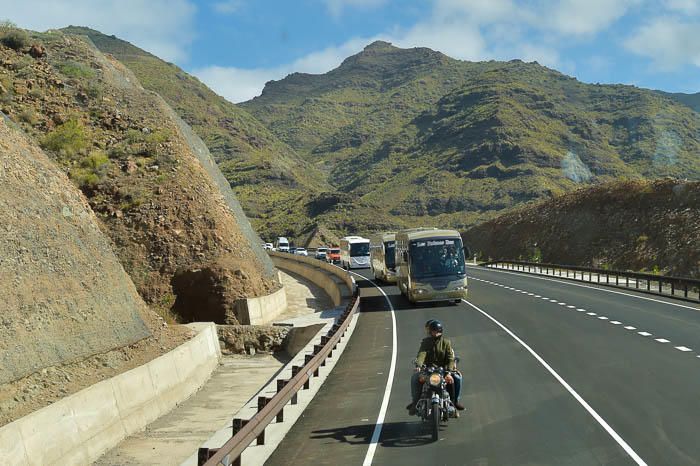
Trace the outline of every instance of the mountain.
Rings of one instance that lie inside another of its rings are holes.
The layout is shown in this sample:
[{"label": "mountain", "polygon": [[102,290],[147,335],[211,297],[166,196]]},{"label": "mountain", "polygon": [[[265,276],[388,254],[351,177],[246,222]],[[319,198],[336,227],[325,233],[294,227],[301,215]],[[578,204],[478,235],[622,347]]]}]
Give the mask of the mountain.
[{"label": "mountain", "polygon": [[387,225],[436,225],[466,228],[522,203],[547,198],[593,184],[622,178],[649,179],[667,176],[700,180],[700,115],[684,104],[656,92],[631,86],[586,84],[533,62],[469,62],[456,60],[426,48],[401,49],[384,42],[374,42],[327,74],[317,75],[294,73],[279,81],[268,82],[261,95],[241,105],[307,161],[329,175],[327,179],[345,205],[343,218],[330,218],[329,228],[342,231],[342,221],[362,217],[367,205],[383,225],[362,222],[367,229],[379,229]]},{"label": "mountain", "polygon": [[700,112],[700,93],[691,94],[681,93],[668,93],[661,91],[656,91],[661,94],[679,102],[691,108],[697,112]]},{"label": "mountain", "polygon": [[58,31],[43,33],[24,33],[27,39],[13,47],[0,45],[0,109],[20,127],[84,193],[103,233],[111,239],[117,256],[146,303],[173,320],[207,320],[235,322],[234,300],[267,294],[278,287],[272,263],[260,247],[260,241],[202,141],[159,95],[145,90],[131,71],[112,57],[102,53],[87,39]]},{"label": "mountain", "polygon": [[550,263],[611,268],[616,270],[653,271],[675,276],[700,278],[700,251],[697,247],[700,242],[700,183],[666,179],[653,181],[617,181],[579,189],[573,192],[514,210],[470,229],[463,234],[465,243],[484,260],[505,258]]},{"label": "mountain", "polygon": [[62,29],[65,33],[87,36],[99,50],[113,56],[133,72],[145,88],[159,94],[202,139],[226,177],[254,226],[261,235],[269,239],[279,234],[290,234],[308,227],[308,218],[284,218],[288,210],[294,214],[303,210],[305,204],[316,194],[333,189],[325,182],[326,176],[309,164],[246,111],[217,95],[201,82],[178,67],[114,36],[109,36],[88,28],[72,26]]}]

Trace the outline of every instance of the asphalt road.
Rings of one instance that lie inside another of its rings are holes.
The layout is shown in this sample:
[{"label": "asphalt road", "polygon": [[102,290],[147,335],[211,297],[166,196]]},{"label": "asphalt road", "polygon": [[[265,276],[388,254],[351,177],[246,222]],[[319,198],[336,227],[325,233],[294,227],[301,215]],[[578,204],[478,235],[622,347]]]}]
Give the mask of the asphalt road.
[{"label": "asphalt road", "polygon": [[[273,465],[339,464],[414,465],[700,465],[700,444],[697,431],[700,424],[700,313],[696,307],[680,301],[507,272],[470,267],[470,298],[465,304],[445,306],[431,305],[411,307],[393,286],[382,286],[395,308],[398,356],[385,418],[375,451],[369,448],[390,372],[393,324],[389,307],[381,293],[367,281],[362,281],[362,310],[354,336],[334,371],[313,402],[267,463]],[[409,400],[410,365],[423,334],[423,323],[430,318],[441,319],[461,359],[460,368],[465,373],[462,400],[468,409],[442,429],[439,441],[432,443],[427,429],[404,409]]]}]

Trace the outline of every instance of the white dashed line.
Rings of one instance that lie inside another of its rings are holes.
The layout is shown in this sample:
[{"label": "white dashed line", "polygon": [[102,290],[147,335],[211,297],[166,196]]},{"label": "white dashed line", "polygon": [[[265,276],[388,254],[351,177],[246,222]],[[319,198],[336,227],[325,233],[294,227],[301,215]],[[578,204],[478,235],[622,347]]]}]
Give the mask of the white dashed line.
[{"label": "white dashed line", "polygon": [[628,330],[636,330],[636,327],[630,326],[625,326],[624,328]]},{"label": "white dashed line", "polygon": [[599,316],[598,319],[603,320],[608,320],[608,317],[604,316]]},{"label": "white dashed line", "polygon": [[598,314],[594,312],[588,312],[587,315],[591,316],[595,316]]},{"label": "white dashed line", "polygon": [[586,309],[580,308],[575,309],[579,312],[586,312]]},{"label": "white dashed line", "polygon": [[609,322],[612,324],[615,325],[621,325],[621,322],[617,321],[613,321],[615,320]]},{"label": "white dashed line", "polygon": [[646,337],[651,336],[652,334],[648,332],[642,331],[643,332],[638,332],[639,335]]},{"label": "white dashed line", "polygon": [[670,341],[666,339],[662,338],[659,338],[654,340],[660,343],[669,343]]},{"label": "white dashed line", "polygon": [[692,349],[684,346],[678,346],[674,348],[676,349],[683,352],[688,352],[692,351]]},{"label": "white dashed line", "polygon": [[576,307],[572,305],[567,305],[567,308],[573,309]]},{"label": "white dashed line", "polygon": [[565,302],[558,302],[558,305],[563,306],[567,305],[566,304]]},{"label": "white dashed line", "polygon": [[556,303],[558,301],[554,299],[549,299],[550,302]]}]

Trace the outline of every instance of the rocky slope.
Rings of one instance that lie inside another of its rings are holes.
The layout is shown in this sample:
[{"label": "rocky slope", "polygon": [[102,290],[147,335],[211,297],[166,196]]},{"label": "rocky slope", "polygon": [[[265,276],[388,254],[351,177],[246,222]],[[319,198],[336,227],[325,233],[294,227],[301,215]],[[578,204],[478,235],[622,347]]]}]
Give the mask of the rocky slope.
[{"label": "rocky slope", "polygon": [[463,235],[465,243],[485,260],[505,258],[509,259],[536,260],[551,263],[611,268],[620,270],[655,271],[671,275],[700,278],[700,182],[669,180],[652,181],[618,181],[580,190],[510,212],[466,231]]},{"label": "rocky slope", "polygon": [[[295,213],[304,209],[304,204],[320,193],[332,189],[325,181],[325,175],[308,163],[286,144],[282,142],[264,126],[243,109],[225,100],[199,81],[179,68],[125,41],[88,28],[71,26],[62,30],[67,33],[86,36],[104,53],[111,54],[133,72],[145,88],[161,95],[183,120],[188,123],[206,144],[242,204],[247,215],[260,233],[269,240],[278,235],[290,234],[308,226],[308,219],[297,219]],[[293,213],[291,221],[285,215],[289,210]]]},{"label": "rocky slope", "polygon": [[0,45],[0,108],[33,137],[82,190],[96,214],[101,228],[114,242],[118,257],[144,299],[166,316],[181,320],[212,320],[235,323],[232,304],[236,299],[270,293],[277,285],[269,259],[259,249],[259,241],[226,184],[212,176],[220,175],[204,144],[159,96],[142,88],[135,76],[117,60],[104,55],[85,39],[56,31],[42,34],[33,33],[24,45],[13,48]]},{"label": "rocky slope", "polygon": [[44,153],[17,130],[10,127],[2,116],[0,124],[0,213],[3,219],[0,231],[0,315],[2,322],[0,330],[0,384],[9,382],[46,367],[66,363],[131,344],[149,336],[151,332],[144,321],[149,319],[149,311],[114,254],[110,242],[102,235],[96,218],[82,195],[49,160]]},{"label": "rocky slope", "polygon": [[[460,227],[476,224],[518,204],[573,191],[579,187],[621,178],[650,179],[667,176],[700,180],[700,115],[689,107],[656,92],[631,86],[586,84],[535,63],[511,62],[464,62],[425,48],[402,49],[377,41],[326,74],[318,75],[295,73],[279,81],[268,82],[261,96],[241,105],[304,158],[329,173],[328,182],[340,192],[335,198],[352,208],[330,206],[318,217],[333,229],[342,231],[344,219],[368,218],[366,228],[379,229],[387,224],[427,224]],[[385,225],[371,223],[380,218]]]}]

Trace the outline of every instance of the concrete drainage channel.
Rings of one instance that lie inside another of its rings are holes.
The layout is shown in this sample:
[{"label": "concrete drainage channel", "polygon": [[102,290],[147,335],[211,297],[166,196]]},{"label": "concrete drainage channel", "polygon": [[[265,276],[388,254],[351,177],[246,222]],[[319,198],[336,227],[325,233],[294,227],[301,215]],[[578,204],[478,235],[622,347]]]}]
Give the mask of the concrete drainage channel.
[{"label": "concrete drainage channel", "polygon": [[306,346],[286,367],[243,408],[235,415],[230,426],[220,430],[204,444],[197,454],[189,458],[183,465],[263,465],[312,400],[334,367],[353,333],[358,316],[359,296],[353,278],[341,269],[313,259],[291,256],[287,254],[271,253],[273,260],[277,267],[301,274],[326,290],[336,304],[347,303],[344,311],[334,324],[326,324]]}]

